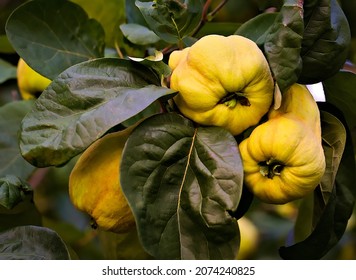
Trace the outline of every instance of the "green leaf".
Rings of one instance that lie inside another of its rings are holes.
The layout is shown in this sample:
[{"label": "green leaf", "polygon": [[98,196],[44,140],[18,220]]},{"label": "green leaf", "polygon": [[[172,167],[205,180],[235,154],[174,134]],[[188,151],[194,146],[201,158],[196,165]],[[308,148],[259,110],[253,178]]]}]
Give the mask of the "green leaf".
[{"label": "green leaf", "polygon": [[15,79],[17,76],[16,70],[17,68],[11,64],[5,61],[0,58],[0,84],[10,79]]},{"label": "green leaf", "polygon": [[164,56],[162,52],[156,51],[152,54],[144,58],[130,57],[128,58],[132,60],[138,62],[143,65],[150,68],[157,73],[158,76],[162,77],[167,77],[171,75],[171,69],[164,61],[163,63],[163,58]]},{"label": "green leaf", "polygon": [[148,253],[157,259],[233,259],[238,251],[239,233],[236,220],[229,213],[236,210],[240,199],[242,190],[243,168],[235,139],[224,128],[214,127],[203,127],[195,128],[191,121],[175,113],[157,115],[145,120],[134,130],[126,143],[123,153],[120,169],[122,188],[134,213],[141,242]]},{"label": "green leaf", "polygon": [[[6,22],[8,18],[14,9],[18,7],[18,6],[22,4],[27,0],[8,0],[6,1],[0,1],[0,35],[4,35],[5,33],[5,28]],[[0,48],[1,50],[1,46]]]},{"label": "green leaf", "polygon": [[345,128],[341,122],[335,117],[331,114],[327,112],[321,112],[322,118],[321,125],[322,129],[323,147],[325,155],[326,161],[326,169],[320,184],[322,194],[324,203],[326,204],[332,191],[339,166],[346,142],[346,132]]},{"label": "green leaf", "polygon": [[0,205],[8,209],[12,209],[14,207],[20,202],[24,200],[25,195],[32,191],[31,187],[28,184],[17,177],[12,175],[7,175],[7,176],[0,178]]},{"label": "green leaf", "polygon": [[264,49],[272,71],[281,91],[284,92],[291,85],[296,82],[301,71],[302,65],[302,61],[300,55],[302,41],[304,28],[303,15],[303,7],[300,0],[286,0],[274,23],[266,36]]},{"label": "green leaf", "polygon": [[254,41],[257,45],[262,46],[264,45],[266,41],[266,37],[269,32],[271,27],[279,14],[277,13],[264,13],[254,17],[243,24],[237,29],[235,33],[236,35],[240,35],[250,39]]},{"label": "green leaf", "polygon": [[355,112],[356,104],[356,74],[351,72],[341,71],[329,79],[328,79],[323,82],[326,100],[327,102],[332,104],[338,108],[342,111],[347,123],[351,133],[354,145],[356,148],[356,110]]},{"label": "green leaf", "polygon": [[[125,0],[125,12],[127,23],[133,23],[145,26],[147,27],[147,23],[142,14],[137,6],[136,7],[135,1],[131,0]],[[141,2],[150,2],[150,0],[141,0]]]},{"label": "green leaf", "polygon": [[169,43],[178,43],[185,37],[190,35],[196,28],[201,20],[203,5],[203,0],[185,0],[184,2],[181,0],[160,0],[148,2],[143,2],[136,0],[135,4],[139,8],[151,30],[155,32],[161,39]]},{"label": "green leaf", "polygon": [[34,165],[40,167],[63,164],[78,154],[103,135],[111,128],[125,121],[143,110],[162,96],[167,98],[175,92],[167,88],[160,87],[160,78],[151,70],[136,62],[114,58],[102,58],[78,64],[69,68],[59,75],[40,96],[35,103],[34,109],[23,119],[20,137],[20,149],[24,158]]},{"label": "green leaf", "polygon": [[0,108],[0,155],[1,153],[0,162],[0,177],[10,174],[14,175],[24,180],[25,180],[32,174],[35,169],[35,167],[29,164],[21,155],[18,143],[18,135],[20,128],[21,121],[32,108],[35,103],[32,101],[15,101],[6,104]]},{"label": "green leaf", "polygon": [[160,39],[155,33],[146,27],[141,25],[130,23],[132,24],[124,24],[120,25],[120,28],[123,33],[124,36],[131,42],[135,44],[142,45],[154,44],[155,43],[159,41]]},{"label": "green leaf", "polygon": [[[283,259],[321,259],[329,250],[335,246],[344,234],[348,221],[350,218],[355,204],[356,190],[355,183],[356,179],[355,172],[355,164],[354,151],[350,135],[344,119],[341,112],[326,103],[322,103],[319,110],[324,111],[331,111],[335,117],[339,119],[345,127],[347,134],[345,147],[335,179],[334,186],[326,205],[320,205],[321,195],[317,188],[314,194],[314,204],[312,216],[314,214],[314,225],[309,236],[305,239],[289,247],[281,247],[279,251],[280,255]],[[322,112],[322,119],[324,119],[324,113]]]},{"label": "green leaf", "polygon": [[35,226],[20,226],[0,233],[0,259],[5,260],[69,260],[69,255],[66,245],[64,243],[57,233],[47,228]]},{"label": "green leaf", "polygon": [[120,25],[125,22],[125,0],[106,0],[104,5],[102,0],[70,0],[73,2],[81,6],[85,10],[89,17],[94,19],[98,21],[104,29],[105,33],[105,42],[107,47],[115,47],[115,43],[118,38],[118,29]]},{"label": "green leaf", "polygon": [[68,1],[41,1],[40,0],[27,2],[16,9],[9,18],[6,25],[6,32],[9,40],[16,51],[34,70],[52,80],[60,73],[69,67],[78,63],[94,58],[103,57],[105,44],[105,36],[104,31],[100,24],[94,19],[89,19],[88,16],[80,6]]},{"label": "green leaf", "polygon": [[305,27],[301,53],[303,68],[298,81],[300,83],[308,83],[310,84],[320,82],[335,75],[342,67],[346,60],[351,39],[350,30],[347,19],[339,5],[337,0],[322,0],[317,2],[315,6],[310,8],[310,16],[305,19]]}]

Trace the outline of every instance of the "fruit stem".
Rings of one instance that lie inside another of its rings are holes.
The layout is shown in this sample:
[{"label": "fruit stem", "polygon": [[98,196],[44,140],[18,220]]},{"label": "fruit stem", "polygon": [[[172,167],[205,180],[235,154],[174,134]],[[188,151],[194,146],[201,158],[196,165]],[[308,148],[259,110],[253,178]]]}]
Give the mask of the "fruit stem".
[{"label": "fruit stem", "polygon": [[[245,97],[243,93],[239,92],[233,92],[229,93],[221,99],[218,103],[219,104],[224,104],[229,107],[232,108],[234,108],[238,102],[243,106],[251,106],[250,102],[249,102],[248,98]],[[233,102],[234,101],[236,102]]]},{"label": "fruit stem", "polygon": [[273,159],[269,159],[269,160],[262,162],[259,163],[260,169],[260,173],[264,176],[270,179],[273,179],[274,176],[280,176],[284,166],[282,163],[277,160]]}]

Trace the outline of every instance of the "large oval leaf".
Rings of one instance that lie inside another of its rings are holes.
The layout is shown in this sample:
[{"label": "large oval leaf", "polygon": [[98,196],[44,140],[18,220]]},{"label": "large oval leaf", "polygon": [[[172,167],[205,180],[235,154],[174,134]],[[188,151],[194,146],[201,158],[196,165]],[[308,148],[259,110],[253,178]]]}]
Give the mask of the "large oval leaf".
[{"label": "large oval leaf", "polygon": [[286,0],[274,23],[266,36],[264,49],[272,71],[281,91],[284,92],[291,85],[296,82],[301,71],[302,65],[302,61],[300,55],[302,41],[304,29],[303,14],[303,8],[302,1],[296,0]]},{"label": "large oval leaf", "polygon": [[276,17],[280,14],[276,13],[264,13],[254,17],[243,24],[239,27],[235,33],[235,34],[243,36],[252,40],[259,46],[263,46],[266,41],[266,37],[269,32],[269,30],[274,23],[276,19]]},{"label": "large oval leaf", "polygon": [[0,233],[0,259],[5,260],[69,260],[69,255],[66,245],[64,243],[57,233],[47,228],[35,226],[20,226]]},{"label": "large oval leaf", "polygon": [[34,109],[23,118],[20,137],[20,149],[24,158],[34,165],[40,167],[63,164],[86,148],[93,142],[102,136],[111,128],[134,116],[143,110],[159,98],[174,93],[170,89],[158,86],[160,82],[159,78],[153,71],[138,63],[131,61],[112,58],[102,58],[81,63],[71,67],[59,75],[40,96],[35,103]]},{"label": "large oval leaf", "polygon": [[308,7],[306,11],[307,15],[305,19],[305,27],[301,53],[303,68],[298,81],[300,83],[308,83],[310,84],[320,82],[331,77],[341,69],[348,55],[348,50],[351,38],[348,22],[341,8],[336,0],[320,0],[313,7]]},{"label": "large oval leaf", "polygon": [[121,181],[122,187],[135,216],[141,242],[148,253],[158,259],[233,259],[237,253],[239,241],[239,233],[236,221],[229,213],[236,210],[241,196],[243,173],[242,164],[235,139],[226,130],[216,127],[203,127],[195,128],[192,122],[174,113],[152,116],[140,124],[133,132],[126,143],[121,164]]},{"label": "large oval leaf", "polygon": [[87,60],[104,56],[105,38],[105,34],[103,29],[99,23],[93,19],[89,19],[88,16],[81,7],[69,1],[48,1],[39,0],[35,1],[29,1],[16,9],[9,18],[6,25],[6,33],[11,43],[18,54],[35,70],[50,79],[54,79],[56,76],[67,68],[73,65]]},{"label": "large oval leaf", "polygon": [[35,167],[29,164],[21,155],[18,143],[18,135],[20,128],[21,122],[25,115],[32,109],[34,102],[32,101],[17,101],[8,103],[0,108],[0,177],[10,174],[25,180],[30,176],[35,169]]}]

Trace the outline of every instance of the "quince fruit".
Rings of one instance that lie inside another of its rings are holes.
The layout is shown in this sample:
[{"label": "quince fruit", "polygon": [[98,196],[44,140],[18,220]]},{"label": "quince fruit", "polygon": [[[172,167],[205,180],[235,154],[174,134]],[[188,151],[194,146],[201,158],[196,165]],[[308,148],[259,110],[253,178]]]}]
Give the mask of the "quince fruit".
[{"label": "quince fruit", "polygon": [[242,141],[239,145],[244,171],[244,183],[257,198],[267,203],[278,204],[283,204],[303,197],[314,190],[320,182],[325,170],[326,163],[322,143],[321,134],[320,115],[318,107],[311,94],[305,86],[294,84],[283,96],[281,107],[277,110],[270,109],[268,121],[258,126],[254,129],[249,137]]},{"label": "quince fruit", "polygon": [[93,227],[98,227],[104,230],[119,233],[125,233],[135,228],[135,220],[127,201],[120,186],[120,176],[119,169],[123,147],[132,129],[128,128],[123,131],[107,134],[95,142],[85,150],[76,163],[70,175],[69,182],[69,195],[72,202],[76,208],[89,214],[94,222]]},{"label": "quince fruit", "polygon": [[274,83],[268,63],[262,52],[254,42],[242,36],[232,35],[227,37],[218,35],[210,35],[203,37],[190,47],[172,52],[169,58],[169,65],[172,70],[170,81],[170,88],[179,92],[174,98],[175,103],[182,114],[199,124],[224,127],[234,135],[238,135],[251,126],[258,124],[262,116],[267,113],[272,103],[274,88]]},{"label": "quince fruit", "polygon": [[17,80],[18,86],[21,96],[25,100],[34,99],[38,97],[43,91],[51,82],[51,80],[43,76],[34,70],[21,58],[20,58],[18,62],[17,71]]}]

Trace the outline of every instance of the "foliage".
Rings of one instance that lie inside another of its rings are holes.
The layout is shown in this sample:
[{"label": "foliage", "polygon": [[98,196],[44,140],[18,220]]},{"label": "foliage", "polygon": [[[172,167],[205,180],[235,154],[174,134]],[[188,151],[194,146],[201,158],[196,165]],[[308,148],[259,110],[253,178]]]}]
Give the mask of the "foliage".
[{"label": "foliage", "polygon": [[[275,258],[292,259],[324,259],[339,246],[353,211],[356,196],[355,173],[356,118],[354,107],[356,103],[355,33],[350,23],[356,10],[348,1],[326,0],[301,1],[297,0],[273,1],[176,0],[130,1],[33,0],[29,1],[6,1],[0,5],[0,259],[126,258],[187,259],[234,259],[239,249],[240,237],[238,219],[248,215],[262,231],[273,227],[275,218],[263,219],[273,207],[256,200],[243,184],[243,170],[238,144],[250,134],[252,127],[236,137],[221,127],[201,126],[180,114],[174,103],[175,92],[169,88],[170,69],[167,62],[172,51],[190,46],[206,34],[241,35],[254,41],[264,53],[282,95],[294,83],[323,83],[326,101],[319,103],[321,117],[323,145],[327,168],[319,185],[312,194],[294,203],[291,210],[297,213],[287,218],[287,230],[276,227],[284,240],[283,244],[261,240],[261,247],[273,244],[268,250],[280,254]],[[89,228],[89,218],[75,209],[68,199],[68,176],[78,156],[92,144],[106,134],[121,130],[133,124],[137,125],[126,142],[120,167],[122,188],[135,217],[137,230],[129,235],[110,234]],[[22,57],[32,68],[53,81],[35,101],[20,101],[16,81],[16,62]]]}]

